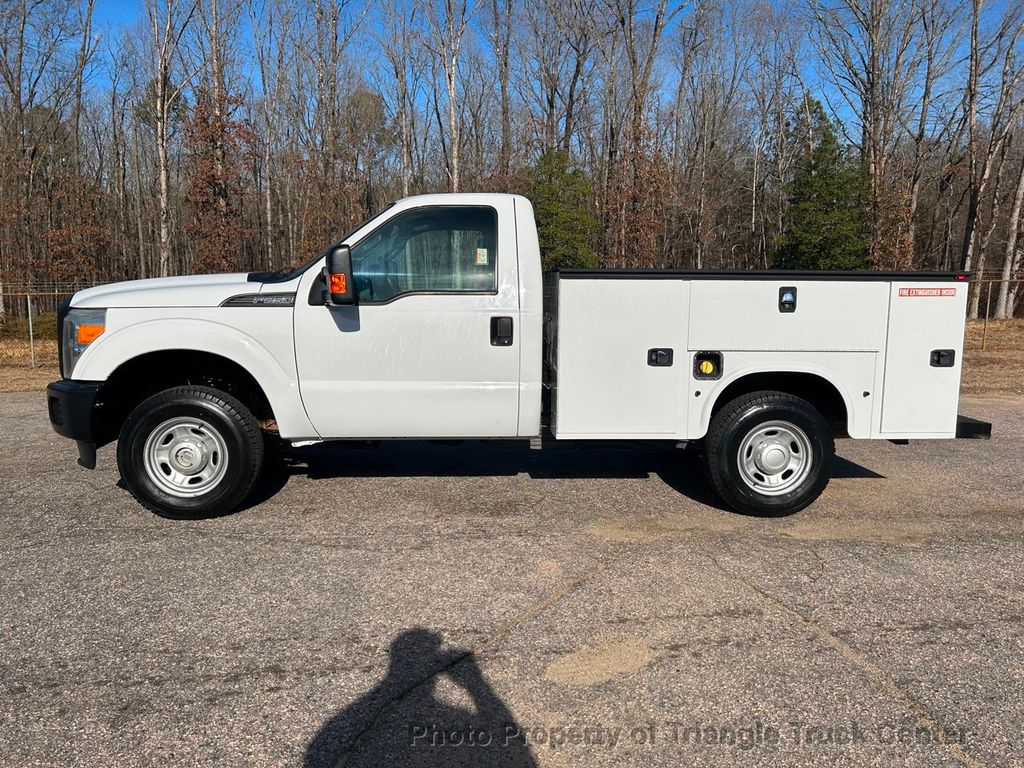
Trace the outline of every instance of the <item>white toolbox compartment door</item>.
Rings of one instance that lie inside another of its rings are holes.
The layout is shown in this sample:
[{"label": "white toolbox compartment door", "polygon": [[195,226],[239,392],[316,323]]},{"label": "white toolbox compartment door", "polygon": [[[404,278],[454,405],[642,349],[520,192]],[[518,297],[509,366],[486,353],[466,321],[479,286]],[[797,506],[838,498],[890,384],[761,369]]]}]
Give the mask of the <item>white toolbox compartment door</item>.
[{"label": "white toolbox compartment door", "polygon": [[[888,284],[880,281],[828,280],[802,280],[792,279],[728,280],[693,280],[690,319],[690,348],[694,350],[789,351],[879,351],[884,341],[886,312],[889,299]],[[779,311],[780,289],[793,287],[797,300],[795,312],[787,313]]]},{"label": "white toolbox compartment door", "polygon": [[[890,288],[889,322],[885,361],[880,432],[883,436],[915,437],[953,437],[956,427],[968,284],[964,282],[893,282]],[[952,367],[939,367],[932,364],[932,352],[951,349],[954,357]]]},{"label": "white toolbox compartment door", "polygon": [[[554,432],[559,439],[646,438],[685,435],[685,397],[690,362],[687,350],[686,333],[690,283],[679,279],[561,279],[558,288],[557,384]],[[647,362],[650,349],[672,349],[672,365],[652,366]]]}]

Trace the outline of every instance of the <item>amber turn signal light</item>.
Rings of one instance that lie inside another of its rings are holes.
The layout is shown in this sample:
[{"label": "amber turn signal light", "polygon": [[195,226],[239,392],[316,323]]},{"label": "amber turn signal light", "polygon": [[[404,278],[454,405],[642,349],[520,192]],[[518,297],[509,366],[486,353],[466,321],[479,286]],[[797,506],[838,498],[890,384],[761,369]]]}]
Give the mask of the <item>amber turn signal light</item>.
[{"label": "amber turn signal light", "polygon": [[105,329],[105,325],[99,324],[82,324],[77,326],[76,340],[79,345],[86,345],[91,343],[103,333]]},{"label": "amber turn signal light", "polygon": [[345,273],[340,273],[338,274],[331,274],[329,277],[329,292],[333,294],[343,294],[347,292],[347,279]]}]

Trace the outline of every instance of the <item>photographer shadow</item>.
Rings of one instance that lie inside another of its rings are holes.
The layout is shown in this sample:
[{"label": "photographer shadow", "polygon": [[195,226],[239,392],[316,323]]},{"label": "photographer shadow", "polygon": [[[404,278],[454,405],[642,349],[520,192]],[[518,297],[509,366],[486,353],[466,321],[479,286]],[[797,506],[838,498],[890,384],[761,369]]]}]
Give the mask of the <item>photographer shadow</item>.
[{"label": "photographer shadow", "polygon": [[[306,748],[304,768],[334,768],[338,766],[509,766],[513,768],[534,768],[537,764],[510,710],[487,682],[472,653],[461,649],[441,650],[442,638],[436,632],[417,627],[401,633],[391,644],[388,673],[375,687],[325,722]],[[437,697],[437,682],[445,676],[467,694],[473,710],[444,701]]]}]

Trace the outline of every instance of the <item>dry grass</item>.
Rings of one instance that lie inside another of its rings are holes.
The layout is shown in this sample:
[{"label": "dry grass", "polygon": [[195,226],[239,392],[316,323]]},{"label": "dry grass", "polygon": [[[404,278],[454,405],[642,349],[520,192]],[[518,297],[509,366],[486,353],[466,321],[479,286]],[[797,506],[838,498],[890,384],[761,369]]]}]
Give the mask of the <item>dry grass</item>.
[{"label": "dry grass", "polygon": [[26,392],[35,390],[42,391],[52,380],[61,378],[57,360],[57,346],[55,341],[36,341],[36,368],[32,367],[32,356],[28,341],[21,339],[0,338],[0,392]]},{"label": "dry grass", "polygon": [[35,344],[36,367],[31,367],[30,347],[27,340],[11,338],[0,338],[0,393],[37,390],[42,391],[47,384],[60,377],[56,343],[52,341],[40,341]]},{"label": "dry grass", "polygon": [[61,377],[57,365],[33,368],[25,366],[9,366],[0,364],[0,393],[35,391],[41,392],[45,389],[46,385]]},{"label": "dry grass", "polygon": [[[1024,320],[989,321],[987,331],[981,321],[968,321],[966,334],[962,383],[962,392],[966,394],[1001,394],[1024,395]],[[30,357],[28,341],[5,338],[0,340],[0,393],[20,391],[41,390],[49,382],[59,377],[56,342],[46,341],[36,344],[37,368],[29,366]],[[980,349],[984,338],[985,350]]]},{"label": "dry grass", "polygon": [[[1024,395],[1024,319],[989,321],[986,329],[983,321],[968,321],[966,334],[961,391],[966,394],[1003,394]],[[984,340],[985,350],[981,349]]]},{"label": "dry grass", "polygon": [[[31,367],[31,349],[28,339],[10,338],[0,338],[0,366],[20,366]],[[57,345],[53,340],[37,340],[34,345],[36,365],[58,364]]]}]

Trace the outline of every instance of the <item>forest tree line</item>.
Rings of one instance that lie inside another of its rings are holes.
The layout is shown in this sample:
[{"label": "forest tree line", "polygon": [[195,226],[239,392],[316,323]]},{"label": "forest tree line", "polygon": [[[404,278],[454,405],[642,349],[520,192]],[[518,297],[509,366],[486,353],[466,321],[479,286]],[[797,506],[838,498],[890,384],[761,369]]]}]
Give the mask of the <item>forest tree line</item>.
[{"label": "forest tree line", "polygon": [[[278,269],[305,261],[396,197],[436,191],[511,191],[529,194],[537,210],[546,265],[672,268],[964,269],[985,276],[1020,277],[1024,169],[1024,3],[972,0],[496,0],[140,0],[138,19],[126,24],[97,24],[95,0],[0,0],[0,281],[9,288],[53,281],[67,284],[222,270]],[[1008,316],[1021,298],[1004,282],[991,297],[991,315]]]}]

